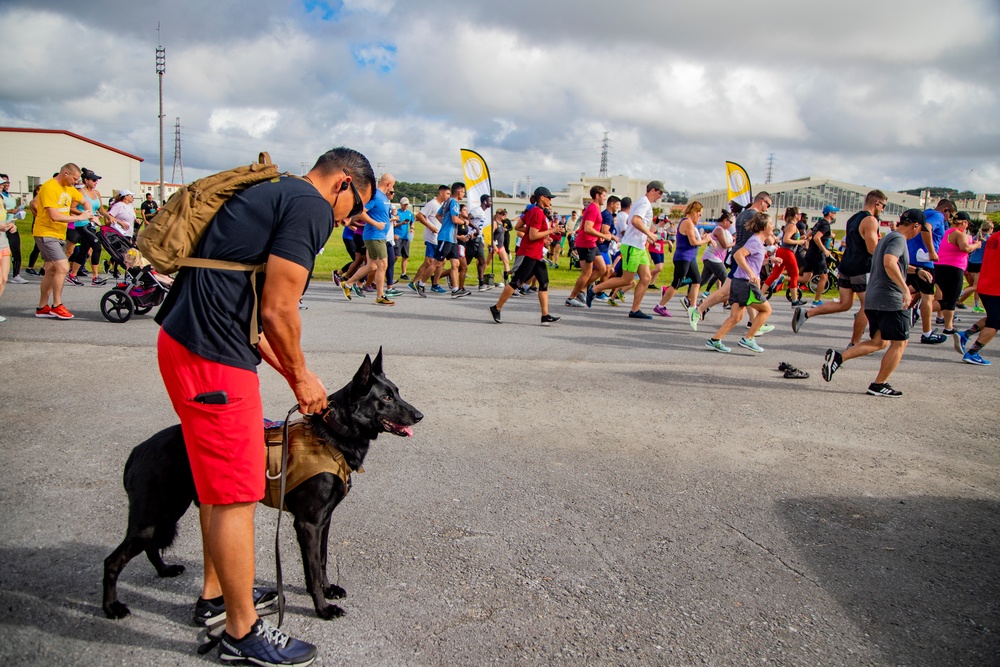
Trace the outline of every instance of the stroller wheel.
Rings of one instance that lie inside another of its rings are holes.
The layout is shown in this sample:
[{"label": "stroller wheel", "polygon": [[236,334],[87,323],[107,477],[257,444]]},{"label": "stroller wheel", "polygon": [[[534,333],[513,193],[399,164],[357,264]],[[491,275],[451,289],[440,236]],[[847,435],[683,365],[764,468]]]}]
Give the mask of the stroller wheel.
[{"label": "stroller wheel", "polygon": [[134,306],[131,297],[123,291],[118,289],[113,289],[103,295],[100,306],[102,314],[108,321],[116,323],[123,323],[128,321],[132,317],[134,310]]},{"label": "stroller wheel", "polygon": [[134,309],[134,313],[137,315],[144,315],[152,310],[153,306],[145,306],[141,307],[137,306]]}]

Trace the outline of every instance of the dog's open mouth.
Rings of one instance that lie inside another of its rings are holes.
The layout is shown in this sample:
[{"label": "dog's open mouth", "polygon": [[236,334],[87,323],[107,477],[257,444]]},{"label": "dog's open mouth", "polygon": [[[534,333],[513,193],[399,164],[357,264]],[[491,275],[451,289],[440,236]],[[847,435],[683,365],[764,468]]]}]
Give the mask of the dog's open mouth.
[{"label": "dog's open mouth", "polygon": [[395,423],[385,419],[379,419],[384,430],[398,436],[407,437],[411,437],[413,434],[412,426],[406,426]]}]

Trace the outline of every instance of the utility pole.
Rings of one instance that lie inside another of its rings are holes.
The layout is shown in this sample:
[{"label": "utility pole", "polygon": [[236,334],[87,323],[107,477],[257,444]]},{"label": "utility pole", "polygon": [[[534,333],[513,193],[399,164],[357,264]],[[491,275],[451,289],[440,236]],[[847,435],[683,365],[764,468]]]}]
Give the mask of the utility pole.
[{"label": "utility pole", "polygon": [[602,148],[601,161],[599,175],[602,179],[608,176],[608,165],[609,143],[608,132],[604,132],[602,143]]},{"label": "utility pole", "polygon": [[[165,198],[164,195],[164,138],[163,121],[164,117],[163,110],[163,76],[165,72],[165,50],[162,45],[158,45],[156,51],[156,70],[159,82],[159,162],[159,201],[163,202]],[[157,30],[159,39],[160,27],[158,22]]]},{"label": "utility pole", "polygon": [[[175,119],[175,139],[174,162],[173,171],[171,181],[173,183],[184,183],[182,155],[181,154],[180,120],[178,116]],[[181,180],[177,182],[176,178],[179,166]]]}]

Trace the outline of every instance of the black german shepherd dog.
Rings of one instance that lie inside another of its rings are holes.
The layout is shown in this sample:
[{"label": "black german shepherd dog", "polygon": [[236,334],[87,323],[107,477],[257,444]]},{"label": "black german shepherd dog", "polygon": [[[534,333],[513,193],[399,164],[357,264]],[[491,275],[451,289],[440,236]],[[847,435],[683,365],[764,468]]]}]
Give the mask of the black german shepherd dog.
[{"label": "black german shepherd dog", "polygon": [[[199,504],[180,425],[175,425],[159,432],[133,449],[125,465],[123,480],[129,500],[128,528],[124,542],[104,561],[103,610],[109,618],[122,618],[130,613],[128,607],[117,599],[117,579],[131,558],[144,551],[160,577],[174,577],[185,571],[182,565],[164,563],[160,552],[171,545],[177,534],[177,523],[192,503]],[[353,471],[360,468],[371,444],[382,431],[409,438],[413,426],[424,417],[420,412],[401,398],[397,387],[383,374],[381,348],[374,361],[367,355],[350,383],[328,397],[329,408],[326,412],[308,417],[315,432],[340,451]],[[329,583],[327,576],[327,547],[332,512],[348,492],[340,478],[330,473],[320,473],[286,494],[285,504],[294,516],[294,525],[303,559],[307,589],[312,597],[317,615],[325,620],[341,616],[344,610],[325,601],[346,597],[345,589]]]}]

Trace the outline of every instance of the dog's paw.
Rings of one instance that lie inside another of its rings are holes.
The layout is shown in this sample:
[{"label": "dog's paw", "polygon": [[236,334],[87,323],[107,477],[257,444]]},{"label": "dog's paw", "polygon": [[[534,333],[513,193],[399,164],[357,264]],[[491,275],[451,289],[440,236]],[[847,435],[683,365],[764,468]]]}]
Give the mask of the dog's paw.
[{"label": "dog's paw", "polygon": [[329,620],[343,616],[345,612],[342,608],[336,605],[327,605],[325,608],[316,608],[317,615],[324,620]]},{"label": "dog's paw", "polygon": [[162,578],[169,578],[178,576],[184,572],[186,568],[182,565],[176,564],[166,566],[158,572],[158,576]]},{"label": "dog's paw", "polygon": [[340,599],[345,598],[347,594],[346,590],[339,586],[335,585],[328,585],[324,590],[324,597],[327,599]]},{"label": "dog's paw", "polygon": [[121,619],[129,615],[130,611],[126,605],[118,601],[115,601],[104,607],[104,611],[107,617],[111,619]]}]

